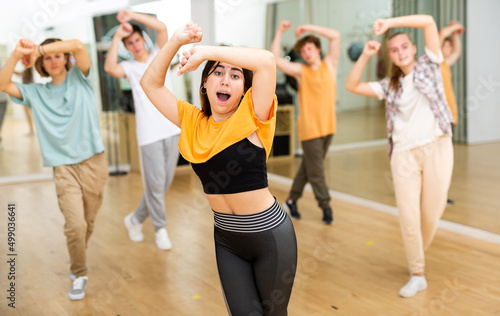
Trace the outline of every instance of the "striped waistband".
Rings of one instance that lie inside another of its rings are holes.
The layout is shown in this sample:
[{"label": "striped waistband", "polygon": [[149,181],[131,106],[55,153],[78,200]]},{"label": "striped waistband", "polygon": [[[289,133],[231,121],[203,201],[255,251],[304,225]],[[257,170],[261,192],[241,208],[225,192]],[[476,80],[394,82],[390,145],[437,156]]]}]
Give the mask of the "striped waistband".
[{"label": "striped waistband", "polygon": [[215,227],[226,231],[246,233],[254,233],[269,230],[279,225],[287,216],[285,212],[275,199],[275,203],[271,207],[264,211],[255,214],[247,215],[239,215],[220,213],[214,211],[214,223]]}]

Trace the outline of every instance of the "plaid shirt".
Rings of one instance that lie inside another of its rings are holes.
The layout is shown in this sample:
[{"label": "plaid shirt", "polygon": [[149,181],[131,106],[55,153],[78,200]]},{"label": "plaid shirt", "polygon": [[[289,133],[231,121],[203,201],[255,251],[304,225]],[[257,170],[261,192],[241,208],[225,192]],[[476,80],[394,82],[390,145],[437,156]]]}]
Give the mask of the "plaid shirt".
[{"label": "plaid shirt", "polygon": [[[428,55],[425,54],[417,58],[415,64],[413,81],[416,88],[421,92],[429,99],[432,112],[435,116],[439,126],[445,135],[452,136],[451,123],[454,121],[446,99],[440,65],[431,61]],[[394,125],[394,120],[397,110],[397,101],[400,97],[402,93],[402,85],[400,80],[398,89],[390,88],[390,77],[387,77],[379,82],[385,94],[386,104],[386,115],[388,139],[388,152],[390,157],[392,153],[393,145],[392,137]]]}]

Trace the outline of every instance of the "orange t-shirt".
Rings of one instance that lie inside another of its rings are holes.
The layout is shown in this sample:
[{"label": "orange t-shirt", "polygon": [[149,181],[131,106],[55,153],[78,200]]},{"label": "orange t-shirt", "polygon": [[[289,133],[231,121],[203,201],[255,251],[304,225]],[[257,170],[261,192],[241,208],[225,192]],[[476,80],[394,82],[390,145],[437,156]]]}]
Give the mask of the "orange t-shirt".
[{"label": "orange t-shirt", "polygon": [[252,100],[251,87],[246,93],[237,110],[227,120],[220,122],[215,122],[212,116],[206,116],[199,108],[182,100],[178,100],[177,104],[178,110],[178,114],[181,125],[181,132],[178,146],[181,154],[188,161],[192,163],[204,163],[223,150],[247,137],[255,131],[266,152],[266,157],[269,157],[272,146],[275,130],[276,121],[277,99],[275,95],[270,111],[268,120],[261,122],[255,114]]},{"label": "orange t-shirt", "polygon": [[331,71],[324,60],[316,71],[305,65],[302,65],[301,81],[298,92],[299,98],[298,135],[300,140],[304,141],[329,135],[336,133],[336,116],[335,112],[336,98],[336,82],[333,77]]},{"label": "orange t-shirt", "polygon": [[454,121],[453,125],[457,126],[458,122],[458,110],[453,87],[452,82],[452,74],[450,68],[444,60],[441,64],[441,71],[443,79],[444,89],[447,101],[453,116]]}]

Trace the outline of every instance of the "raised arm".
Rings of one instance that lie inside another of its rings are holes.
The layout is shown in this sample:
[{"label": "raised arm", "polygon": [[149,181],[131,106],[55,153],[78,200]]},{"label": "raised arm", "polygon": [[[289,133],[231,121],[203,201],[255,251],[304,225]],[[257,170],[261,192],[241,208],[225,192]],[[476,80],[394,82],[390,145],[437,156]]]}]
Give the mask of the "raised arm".
[{"label": "raised arm", "polygon": [[423,29],[425,46],[432,52],[437,56],[439,55],[440,47],[439,35],[436,24],[432,16],[428,15],[410,15],[408,16],[404,16],[386,19],[380,19],[375,21],[373,25],[373,34],[378,35],[385,33],[388,29],[392,28],[403,27],[418,28]]},{"label": "raised arm", "polygon": [[125,72],[122,66],[118,62],[118,53],[121,41],[132,33],[132,27],[129,23],[125,22],[120,24],[114,35],[112,40],[111,45],[107,53],[104,66],[104,70],[109,74],[114,77],[120,79],[125,77]]},{"label": "raised arm", "polygon": [[297,27],[295,32],[296,38],[306,32],[312,32],[324,37],[329,40],[329,48],[324,60],[332,66],[335,73],[336,73],[340,52],[341,37],[339,32],[337,30],[325,27],[313,25],[302,25]]},{"label": "raised arm", "polygon": [[376,93],[374,92],[369,83],[365,82],[361,82],[361,77],[364,69],[370,57],[376,54],[380,48],[380,43],[376,41],[369,41],[365,46],[361,55],[356,62],[351,71],[346,81],[345,87],[347,91],[357,94],[370,97],[377,97]]},{"label": "raised arm", "polygon": [[462,47],[460,37],[459,35],[463,33],[465,29],[463,25],[456,21],[451,21],[447,26],[440,30],[439,34],[440,40],[440,45],[442,46],[445,40],[451,35],[451,41],[453,50],[451,54],[445,59],[446,63],[450,66],[454,64],[458,59],[461,55]]},{"label": "raised arm", "polygon": [[[19,99],[23,99],[23,95],[19,89],[12,80],[12,76],[16,65],[21,59],[30,57],[36,49],[38,47],[31,40],[21,39],[17,44],[14,51],[0,71],[0,90],[14,97]],[[27,63],[28,59],[25,59],[25,63]]]},{"label": "raised arm", "polygon": [[124,23],[129,22],[133,20],[143,24],[148,27],[153,29],[157,31],[156,38],[157,45],[161,48],[166,44],[168,40],[168,33],[166,25],[160,21],[156,18],[146,14],[143,14],[127,10],[120,10],[117,15],[117,19],[120,23]]},{"label": "raised arm", "polygon": [[164,45],[148,67],[140,81],[141,86],[148,97],[158,110],[174,124],[180,127],[180,123],[178,115],[177,104],[177,99],[168,88],[164,85],[166,75],[169,65],[181,46],[186,44],[199,42],[202,37],[202,30],[195,24],[191,22],[184,27],[176,31],[171,39]]},{"label": "raised arm", "polygon": [[72,53],[75,60],[76,65],[85,76],[89,75],[90,64],[90,60],[86,50],[83,44],[80,40],[75,39],[69,40],[53,42],[48,44],[41,45],[31,54],[30,59],[27,66],[30,67],[34,64],[37,58],[41,57],[41,54],[60,53]]},{"label": "raised arm", "polygon": [[271,45],[270,51],[272,52],[276,59],[276,66],[284,73],[297,79],[300,79],[301,72],[302,68],[300,63],[286,61],[281,55],[281,42],[283,33],[291,27],[291,22],[284,20],[279,23],[280,25],[276,31],[275,36]]}]

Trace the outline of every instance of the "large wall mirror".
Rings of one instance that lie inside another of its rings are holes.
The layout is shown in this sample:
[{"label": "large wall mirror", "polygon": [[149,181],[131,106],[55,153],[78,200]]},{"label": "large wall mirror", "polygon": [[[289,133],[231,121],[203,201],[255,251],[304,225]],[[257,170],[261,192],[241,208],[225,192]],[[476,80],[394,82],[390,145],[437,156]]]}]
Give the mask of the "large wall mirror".
[{"label": "large wall mirror", "polygon": [[[386,150],[386,129],[384,104],[373,98],[366,98],[349,93],[344,88],[346,79],[354,63],[349,56],[358,43],[364,45],[368,40],[375,39],[384,44],[384,38],[374,36],[370,30],[375,19],[412,14],[430,14],[434,17],[439,28],[446,26],[452,19],[466,23],[465,0],[450,0],[439,2],[428,0],[361,0],[357,1],[323,0],[284,0],[282,1],[269,1],[266,10],[266,47],[270,47],[275,31],[281,20],[286,19],[292,23],[292,28],[285,33],[282,40],[282,55],[293,59],[290,53],[296,40],[293,30],[295,26],[302,24],[315,24],[333,28],[340,31],[342,38],[337,83],[337,128],[327,160],[327,181],[330,189],[353,196],[395,207],[395,202],[389,163]],[[493,153],[500,151],[498,144],[475,146],[465,145],[467,127],[465,103],[466,72],[466,33],[462,37],[463,48],[462,56],[453,68],[453,84],[458,102],[460,117],[459,125],[454,127],[455,169],[449,194],[455,203],[446,209],[442,219],[499,234],[500,228],[498,224],[500,200],[483,190],[485,195],[481,198],[477,197],[478,188],[484,186],[485,179],[484,168],[493,167],[493,162],[480,152]],[[384,53],[371,59],[365,70],[362,81],[378,81],[384,74],[378,71],[388,66]],[[298,164],[297,160],[289,166],[281,162],[269,168],[270,172],[287,177],[293,177]],[[418,30],[403,29],[413,36],[420,56],[424,47],[423,34]],[[284,74],[278,71],[278,83],[286,83],[287,79]],[[322,38],[323,53],[326,53],[327,40]],[[500,175],[497,171],[490,176],[498,181]],[[287,91],[293,94],[295,90],[288,85]]]}]

